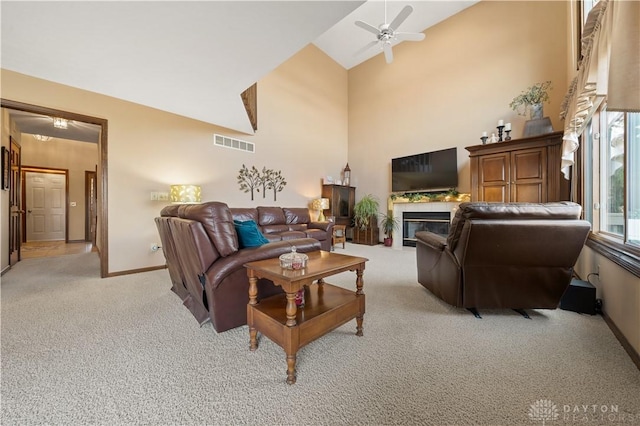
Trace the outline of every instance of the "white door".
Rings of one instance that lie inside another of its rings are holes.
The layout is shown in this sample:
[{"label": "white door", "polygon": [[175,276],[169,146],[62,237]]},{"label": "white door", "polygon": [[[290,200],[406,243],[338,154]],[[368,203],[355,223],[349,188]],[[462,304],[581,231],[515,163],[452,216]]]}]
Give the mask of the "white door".
[{"label": "white door", "polygon": [[66,208],[65,198],[66,176],[62,174],[25,172],[26,209],[27,213],[26,222],[26,233],[27,241],[44,241],[65,240]]}]

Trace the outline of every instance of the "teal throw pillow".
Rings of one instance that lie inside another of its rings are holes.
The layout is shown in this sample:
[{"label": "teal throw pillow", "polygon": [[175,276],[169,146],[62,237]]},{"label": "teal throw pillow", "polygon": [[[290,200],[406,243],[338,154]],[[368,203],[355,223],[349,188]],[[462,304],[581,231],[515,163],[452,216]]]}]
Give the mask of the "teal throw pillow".
[{"label": "teal throw pillow", "polygon": [[246,221],[240,221],[234,220],[234,225],[238,236],[239,244],[240,248],[255,247],[260,246],[269,242],[263,235],[258,228],[256,223],[252,220]]}]

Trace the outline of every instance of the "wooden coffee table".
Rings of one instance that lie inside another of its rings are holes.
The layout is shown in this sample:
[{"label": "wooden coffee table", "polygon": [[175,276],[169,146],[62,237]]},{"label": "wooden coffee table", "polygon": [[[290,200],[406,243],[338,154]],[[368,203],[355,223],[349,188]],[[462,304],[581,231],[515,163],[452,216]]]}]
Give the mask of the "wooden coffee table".
[{"label": "wooden coffee table", "polygon": [[[288,270],[281,267],[278,258],[245,263],[249,280],[249,303],[247,307],[247,318],[250,334],[250,350],[254,352],[258,348],[257,335],[258,331],[283,348],[286,354],[287,368],[287,384],[296,383],[296,355],[300,348],[354,318],[356,319],[356,336],[363,336],[363,318],[365,311],[365,296],[363,292],[363,272],[368,259],[323,251],[307,253],[309,257],[306,268],[298,270]],[[355,292],[323,282],[324,278],[345,271],[356,271],[356,288]],[[261,278],[265,278],[282,287],[285,293],[257,301],[257,280]],[[303,308],[298,308],[295,302],[296,292],[305,287],[305,304]]]}]

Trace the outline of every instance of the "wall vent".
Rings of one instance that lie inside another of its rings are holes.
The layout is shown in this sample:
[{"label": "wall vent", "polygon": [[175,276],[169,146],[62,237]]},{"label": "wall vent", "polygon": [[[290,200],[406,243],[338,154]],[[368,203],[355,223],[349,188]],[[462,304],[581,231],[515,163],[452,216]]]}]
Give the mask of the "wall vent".
[{"label": "wall vent", "polygon": [[255,152],[255,145],[254,143],[228,137],[222,135],[214,134],[214,144],[217,146],[239,150],[248,152],[253,153]]}]

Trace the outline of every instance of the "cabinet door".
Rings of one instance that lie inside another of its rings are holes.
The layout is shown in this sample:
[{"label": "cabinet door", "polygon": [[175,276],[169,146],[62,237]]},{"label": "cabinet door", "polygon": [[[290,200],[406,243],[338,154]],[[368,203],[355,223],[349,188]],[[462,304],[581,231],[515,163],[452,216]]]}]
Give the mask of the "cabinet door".
[{"label": "cabinet door", "polygon": [[332,185],[323,185],[322,196],[330,199],[330,204],[329,215],[325,210],[325,215],[335,216],[336,224],[351,226],[351,219],[353,215],[353,209],[355,202],[355,187]]},{"label": "cabinet door", "polygon": [[538,203],[547,201],[546,171],[547,157],[545,147],[529,149],[519,150],[511,152],[511,195],[510,200],[513,202],[527,202]]},{"label": "cabinet door", "polygon": [[478,167],[479,182],[478,201],[493,202],[509,202],[509,178],[510,157],[509,153],[499,153],[486,155],[479,158]]}]

